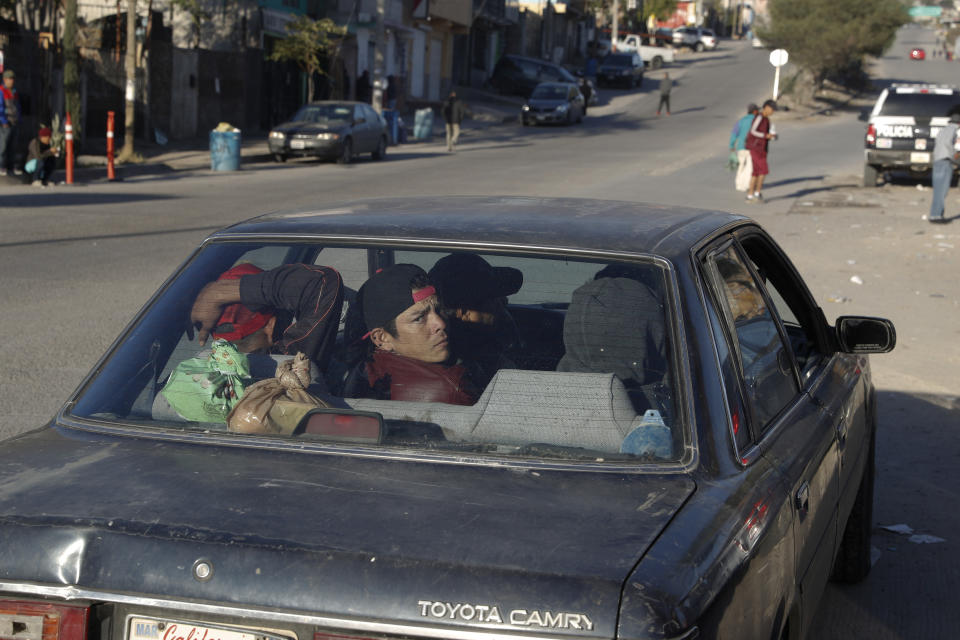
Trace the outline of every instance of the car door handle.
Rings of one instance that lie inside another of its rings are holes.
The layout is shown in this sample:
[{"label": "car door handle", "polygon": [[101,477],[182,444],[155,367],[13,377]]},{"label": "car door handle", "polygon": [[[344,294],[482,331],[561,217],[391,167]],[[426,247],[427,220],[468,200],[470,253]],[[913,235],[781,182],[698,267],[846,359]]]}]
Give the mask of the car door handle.
[{"label": "car door handle", "polygon": [[805,516],[809,509],[809,486],[808,482],[804,481],[797,490],[795,497],[795,505],[801,517]]}]

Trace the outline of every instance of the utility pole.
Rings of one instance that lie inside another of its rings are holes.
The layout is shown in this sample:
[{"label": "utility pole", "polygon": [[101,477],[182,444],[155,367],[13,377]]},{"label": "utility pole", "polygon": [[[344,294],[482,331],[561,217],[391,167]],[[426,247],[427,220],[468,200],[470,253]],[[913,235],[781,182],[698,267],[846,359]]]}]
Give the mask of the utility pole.
[{"label": "utility pole", "polygon": [[135,107],[137,55],[136,48],[136,23],[137,19],[136,8],[136,0],[127,0],[127,25],[125,68],[126,81],[125,90],[125,120],[124,143],[117,160],[123,162],[131,160],[134,154]]},{"label": "utility pole", "polygon": [[611,47],[610,52],[615,52],[618,39],[618,22],[619,4],[618,0],[613,0],[612,11]]},{"label": "utility pole", "polygon": [[375,45],[373,78],[372,97],[372,106],[378,114],[382,112],[383,99],[384,66],[385,60],[385,0],[377,0],[376,11]]},{"label": "utility pole", "polygon": [[64,74],[63,78],[64,88],[65,107],[66,111],[71,117],[74,128],[75,139],[79,140],[82,135],[81,127],[82,121],[80,111],[80,88],[78,62],[76,43],[77,11],[77,0],[66,0],[64,7],[65,12],[64,21],[63,47],[64,57]]}]

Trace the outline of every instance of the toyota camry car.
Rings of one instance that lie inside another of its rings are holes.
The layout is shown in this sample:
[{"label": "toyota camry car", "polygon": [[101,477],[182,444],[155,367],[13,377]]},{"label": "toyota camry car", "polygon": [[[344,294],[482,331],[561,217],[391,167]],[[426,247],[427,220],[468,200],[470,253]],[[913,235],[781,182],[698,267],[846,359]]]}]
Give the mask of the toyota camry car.
[{"label": "toyota camry car", "polygon": [[[877,404],[868,355],[894,348],[894,327],[884,319],[846,315],[830,322],[783,251],[754,220],[721,212],[619,202],[490,196],[355,201],[267,214],[216,232],[160,287],[48,425],[2,443],[0,458],[0,636],[17,640],[610,640],[803,637],[827,580],[860,581],[869,571]],[[383,378],[370,373],[382,362],[394,363]]]},{"label": "toyota camry car", "polygon": [[386,121],[368,103],[324,101],[303,105],[289,121],[277,126],[270,131],[268,139],[269,150],[276,161],[283,162],[289,157],[300,157],[311,156],[326,159],[334,159],[341,163],[350,163],[359,154],[370,153],[374,160],[384,159],[388,142]]}]

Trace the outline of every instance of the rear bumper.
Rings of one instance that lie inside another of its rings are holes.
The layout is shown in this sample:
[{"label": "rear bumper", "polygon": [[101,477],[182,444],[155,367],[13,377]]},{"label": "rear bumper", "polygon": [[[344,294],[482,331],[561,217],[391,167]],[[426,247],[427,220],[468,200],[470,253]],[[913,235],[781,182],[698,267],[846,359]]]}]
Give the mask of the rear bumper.
[{"label": "rear bumper", "polygon": [[906,169],[916,172],[929,172],[932,168],[932,151],[894,150],[865,149],[865,164],[874,166],[880,169]]}]

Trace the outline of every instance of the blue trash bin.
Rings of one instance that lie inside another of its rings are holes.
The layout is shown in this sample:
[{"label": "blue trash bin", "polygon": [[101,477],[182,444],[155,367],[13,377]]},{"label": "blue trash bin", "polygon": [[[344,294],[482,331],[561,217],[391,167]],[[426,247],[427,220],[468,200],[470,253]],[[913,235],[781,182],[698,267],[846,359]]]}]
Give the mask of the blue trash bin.
[{"label": "blue trash bin", "polygon": [[386,121],[391,144],[395,145],[399,143],[398,122],[398,112],[394,109],[384,109],[382,113]]},{"label": "blue trash bin", "polygon": [[211,130],[209,137],[211,160],[211,170],[216,171],[235,171],[239,169],[241,153],[241,131],[226,132]]},{"label": "blue trash bin", "polygon": [[430,140],[433,134],[433,126],[434,116],[433,111],[430,107],[419,109],[415,111],[414,135],[415,140]]}]

